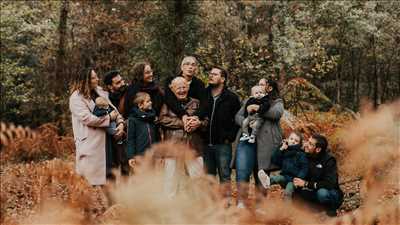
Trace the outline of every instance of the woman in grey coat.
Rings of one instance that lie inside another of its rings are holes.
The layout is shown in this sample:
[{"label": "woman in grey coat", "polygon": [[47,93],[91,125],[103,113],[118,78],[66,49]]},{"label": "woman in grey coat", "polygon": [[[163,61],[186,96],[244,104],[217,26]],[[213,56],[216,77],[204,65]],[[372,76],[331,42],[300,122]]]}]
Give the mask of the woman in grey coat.
[{"label": "woman in grey coat", "polygon": [[[265,121],[261,127],[257,137],[256,138],[256,144],[249,143],[245,141],[238,142],[235,159],[236,179],[238,186],[238,207],[244,207],[244,201],[241,200],[247,197],[246,196],[248,185],[251,173],[262,169],[268,171],[275,167],[271,164],[271,158],[273,150],[277,148],[281,144],[282,138],[282,131],[280,125],[280,119],[284,111],[283,100],[280,98],[279,93],[278,84],[272,80],[261,79],[259,85],[265,85],[267,91],[270,98],[271,108],[265,113],[260,115]],[[257,105],[250,105],[245,109],[247,99],[235,117],[235,122],[240,126],[245,118],[244,116],[245,110],[249,111],[257,111],[259,106]]]}]

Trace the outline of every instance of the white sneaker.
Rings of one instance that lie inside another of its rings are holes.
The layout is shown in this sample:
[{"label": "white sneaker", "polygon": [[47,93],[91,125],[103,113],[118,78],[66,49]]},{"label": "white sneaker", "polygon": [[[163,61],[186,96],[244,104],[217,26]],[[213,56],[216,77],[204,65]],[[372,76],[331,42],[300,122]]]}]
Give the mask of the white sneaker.
[{"label": "white sneaker", "polygon": [[244,133],[243,132],[242,138],[241,136],[239,140],[242,141],[244,141],[249,140],[250,136],[249,138],[249,135],[248,135]]},{"label": "white sneaker", "polygon": [[245,202],[239,201],[237,205],[237,208],[240,209],[245,209],[246,207],[244,203]]},{"label": "white sneaker", "polygon": [[264,170],[259,170],[258,173],[258,177],[262,185],[265,189],[268,189],[270,186],[270,177],[266,174]]},{"label": "white sneaker", "polygon": [[251,135],[248,140],[249,143],[255,143],[256,139],[256,137],[252,135]]}]

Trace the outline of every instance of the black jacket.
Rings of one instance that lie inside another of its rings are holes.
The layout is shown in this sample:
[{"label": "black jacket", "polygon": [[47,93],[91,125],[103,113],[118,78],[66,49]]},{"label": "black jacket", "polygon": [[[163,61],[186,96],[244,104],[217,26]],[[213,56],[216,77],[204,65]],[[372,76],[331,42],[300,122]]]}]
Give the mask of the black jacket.
[{"label": "black jacket", "polygon": [[305,152],[303,152],[300,145],[293,145],[282,151],[278,148],[274,150],[273,154],[271,159],[273,163],[281,168],[281,175],[286,176],[284,177],[291,181],[294,177],[298,177],[303,179],[306,177],[308,169],[308,160]]},{"label": "black jacket", "polygon": [[[200,117],[200,118],[204,118],[205,115],[200,112],[204,112],[200,109],[204,108],[205,103],[206,99],[206,89],[204,84],[201,80],[196,77],[193,77],[189,87],[188,97],[190,97],[196,99],[200,101],[200,105],[199,110],[193,115],[196,115]],[[179,104],[176,102],[178,102],[174,93],[170,90],[169,85],[171,82],[175,77],[169,77],[166,82],[165,89],[165,94],[164,99],[165,103],[168,107],[173,112],[180,118],[184,115],[186,114],[186,110]]]},{"label": "black jacket", "polygon": [[144,154],[145,150],[150,147],[150,145],[158,141],[159,139],[157,129],[155,122],[156,114],[154,110],[148,111],[150,112],[146,112],[140,111],[136,106],[132,108],[129,114],[128,120],[127,135],[127,150],[128,158],[131,158],[135,156]]},{"label": "black jacket", "polygon": [[338,174],[336,160],[333,156],[326,152],[322,152],[317,155],[313,155],[307,154],[308,161],[309,165],[308,173],[305,179],[308,183],[307,188],[312,189],[318,189],[323,188],[328,189],[334,189],[338,190],[342,197],[344,195],[340,189],[338,179]]},{"label": "black jacket", "polygon": [[[260,106],[259,110],[256,112],[260,114],[265,114],[269,109],[271,105],[269,96],[267,95],[266,94],[263,98],[259,99],[252,97],[251,96],[247,102],[246,101],[245,109],[247,109],[247,106],[255,104]],[[245,110],[244,115],[246,118],[248,115],[248,114],[247,110]]]},{"label": "black jacket", "polygon": [[235,123],[235,116],[238,111],[241,107],[239,97],[234,93],[226,88],[224,88],[222,92],[215,102],[213,97],[211,93],[211,89],[209,86],[207,89],[207,101],[205,107],[205,113],[209,119],[207,134],[205,135],[205,139],[207,144],[221,144],[232,143],[235,139],[237,132],[239,128]]}]

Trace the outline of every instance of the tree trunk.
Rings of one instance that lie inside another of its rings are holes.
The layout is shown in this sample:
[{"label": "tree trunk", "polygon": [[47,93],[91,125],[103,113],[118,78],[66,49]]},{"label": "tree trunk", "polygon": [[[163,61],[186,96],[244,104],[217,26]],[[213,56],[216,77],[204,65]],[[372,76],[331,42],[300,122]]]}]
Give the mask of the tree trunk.
[{"label": "tree trunk", "polygon": [[400,60],[397,64],[398,70],[398,75],[397,73],[398,77],[398,95],[400,95]]},{"label": "tree trunk", "polygon": [[242,2],[238,1],[236,2],[240,19],[239,24],[240,22],[240,30],[245,34],[248,36],[249,36],[248,30],[248,26],[246,16],[246,7]]},{"label": "tree trunk", "polygon": [[382,81],[382,102],[384,102],[389,99],[391,98],[391,97],[388,92],[389,92],[388,83],[388,81],[390,77],[390,72],[391,64],[389,61],[387,68],[386,66],[386,70],[385,71],[383,66],[382,74],[384,74],[384,77]]},{"label": "tree trunk", "polygon": [[174,18],[174,24],[175,26],[173,40],[174,38],[174,45],[175,49],[174,54],[175,61],[174,65],[178,65],[183,56],[184,44],[183,39],[182,32],[184,17],[185,12],[184,11],[184,6],[185,2],[184,1],[176,0],[178,1],[174,1]]},{"label": "tree trunk", "polygon": [[[342,84],[341,79],[341,75],[343,64],[342,66],[343,60],[341,57],[339,64],[336,73],[336,78],[335,76],[336,82],[336,103],[340,105],[341,103],[341,88]],[[343,57],[343,56],[341,53],[340,56]],[[340,52],[342,52],[341,50]]]},{"label": "tree trunk", "polygon": [[63,93],[65,93],[66,83],[66,51],[67,29],[67,22],[69,7],[69,0],[63,0],[60,7],[59,28],[58,26],[59,40],[57,53],[56,60],[56,68],[54,86],[54,92],[57,96]]},{"label": "tree trunk", "polygon": [[358,61],[357,77],[356,80],[356,105],[357,109],[360,103],[360,79],[361,71],[362,55],[362,50],[360,50]]},{"label": "tree trunk", "polygon": [[380,92],[381,94],[380,88],[381,90],[380,80],[381,80],[379,75],[378,74],[378,68],[376,54],[376,48],[375,37],[372,37],[373,51],[374,70],[373,75],[374,73],[374,107],[377,108],[381,103],[381,97]]},{"label": "tree trunk", "polygon": [[268,41],[267,45],[268,53],[270,54],[271,58],[270,57],[271,62],[275,62],[275,56],[273,48],[273,40],[274,38],[272,30],[273,24],[273,17],[274,13],[275,5],[273,2],[268,8],[267,12],[268,24],[266,31],[268,34]]},{"label": "tree trunk", "polygon": [[354,51],[355,51],[352,47],[351,52],[351,75],[352,81],[350,95],[351,93],[352,104],[351,108],[353,109],[355,108],[356,100],[356,96],[355,92],[356,88],[356,83],[355,66],[355,56]]}]

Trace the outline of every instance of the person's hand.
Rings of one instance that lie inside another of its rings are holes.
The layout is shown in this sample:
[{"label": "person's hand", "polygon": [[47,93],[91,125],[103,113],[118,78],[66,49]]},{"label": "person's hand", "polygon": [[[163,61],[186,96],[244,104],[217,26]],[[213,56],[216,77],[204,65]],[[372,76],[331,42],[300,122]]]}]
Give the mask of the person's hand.
[{"label": "person's hand", "polygon": [[110,119],[111,121],[115,121],[117,118],[119,114],[118,113],[116,110],[114,110],[108,115],[110,115]]},{"label": "person's hand", "polygon": [[200,127],[201,123],[201,122],[197,116],[192,116],[194,117],[190,117],[190,119],[188,121],[188,125],[186,131],[187,132],[189,133],[195,130],[199,127]]},{"label": "person's hand", "polygon": [[116,127],[116,131],[118,131],[114,134],[114,138],[118,140],[123,136],[125,132],[124,131],[124,125],[125,124],[121,123]]},{"label": "person's hand", "polygon": [[185,132],[188,128],[189,118],[189,116],[188,115],[183,115],[182,118],[183,123],[184,127]]},{"label": "person's hand", "polygon": [[249,122],[249,127],[253,129],[255,128],[256,123],[255,122],[257,121],[253,120]]},{"label": "person's hand", "polygon": [[136,164],[136,159],[134,158],[130,159],[129,159],[128,163],[131,168],[135,168]]},{"label": "person's hand", "polygon": [[294,178],[293,180],[293,184],[297,187],[304,187],[306,182],[302,179],[300,178]]},{"label": "person's hand", "polygon": [[288,147],[288,143],[286,139],[285,138],[282,142],[282,146],[280,148],[281,151],[283,151],[287,149]]},{"label": "person's hand", "polygon": [[253,104],[248,106],[247,107],[247,112],[250,113],[258,111],[260,106],[255,104]]}]

